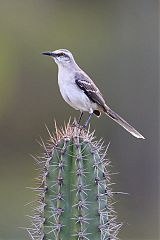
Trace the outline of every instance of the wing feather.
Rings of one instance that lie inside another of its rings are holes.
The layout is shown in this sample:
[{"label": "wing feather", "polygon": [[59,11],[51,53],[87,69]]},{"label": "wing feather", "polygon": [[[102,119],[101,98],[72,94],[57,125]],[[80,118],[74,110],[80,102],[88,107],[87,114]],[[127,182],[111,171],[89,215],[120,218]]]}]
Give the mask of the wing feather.
[{"label": "wing feather", "polygon": [[101,93],[94,83],[93,82],[88,76],[81,73],[76,73],[75,77],[75,81],[77,85],[88,97],[92,102],[96,103],[101,107],[104,109],[105,107],[105,102]]}]

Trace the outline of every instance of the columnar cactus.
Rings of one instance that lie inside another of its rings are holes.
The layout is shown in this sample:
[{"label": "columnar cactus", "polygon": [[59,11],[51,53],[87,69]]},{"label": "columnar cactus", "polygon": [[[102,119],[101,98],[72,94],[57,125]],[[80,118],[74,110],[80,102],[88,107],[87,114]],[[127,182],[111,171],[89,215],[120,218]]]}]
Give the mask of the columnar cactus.
[{"label": "columnar cactus", "polygon": [[55,136],[50,135],[50,140],[46,147],[43,143],[45,152],[41,159],[37,159],[38,163],[43,165],[41,175],[39,179],[42,183],[34,190],[38,191],[38,205],[34,211],[34,215],[32,218],[32,227],[27,229],[32,239],[37,240],[117,240],[117,235],[121,225],[116,223],[116,215],[112,205],[112,200],[113,194],[110,187],[111,184],[109,170],[108,170],[110,163],[106,156],[107,149],[102,154],[102,143],[94,140],[94,133],[81,129],[74,124],[68,123],[64,129],[58,130],[57,127]]}]

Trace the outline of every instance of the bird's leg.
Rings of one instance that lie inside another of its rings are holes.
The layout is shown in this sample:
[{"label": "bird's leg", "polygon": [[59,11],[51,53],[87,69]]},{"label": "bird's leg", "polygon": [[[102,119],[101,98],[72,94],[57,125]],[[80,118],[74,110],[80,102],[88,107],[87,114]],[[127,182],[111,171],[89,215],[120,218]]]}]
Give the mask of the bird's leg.
[{"label": "bird's leg", "polygon": [[88,124],[93,113],[94,112],[90,113],[89,112],[89,117],[88,118],[83,126],[83,128],[86,128]]},{"label": "bird's leg", "polygon": [[83,112],[81,112],[77,123],[79,124],[77,125],[79,125],[83,115]]}]

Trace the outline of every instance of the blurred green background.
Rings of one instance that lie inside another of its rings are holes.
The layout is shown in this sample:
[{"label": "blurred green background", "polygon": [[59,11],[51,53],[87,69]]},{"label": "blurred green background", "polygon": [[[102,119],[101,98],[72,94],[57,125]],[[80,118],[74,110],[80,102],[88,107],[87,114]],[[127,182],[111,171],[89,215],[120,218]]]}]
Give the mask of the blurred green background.
[{"label": "blurred green background", "polygon": [[34,200],[35,196],[26,186],[35,186],[34,179],[37,175],[35,163],[29,154],[39,154],[42,150],[35,140],[42,136],[45,141],[48,137],[45,124],[54,132],[54,126],[53,122],[55,118],[60,126],[71,117],[78,116],[79,113],[69,107],[62,99],[59,92],[57,82],[57,66],[48,58],[41,55],[41,51],[66,48],[72,51],[78,63],[95,81],[101,90],[109,106],[119,113],[146,137],[145,141],[136,139],[103,115],[100,119],[92,118],[91,129],[96,128],[97,137],[103,137],[106,143],[110,141],[109,156],[112,162],[114,172],[121,172],[112,179],[117,183],[114,187],[115,191],[127,192],[131,195],[121,195],[116,197],[117,202],[116,207],[120,221],[125,222],[119,237],[124,240],[158,240],[158,184],[158,0],[115,0],[93,1],[23,0],[0,0],[0,117],[0,240],[18,240],[28,239],[27,233],[18,227],[29,227],[29,222],[25,215],[31,214],[31,205],[24,205]]}]

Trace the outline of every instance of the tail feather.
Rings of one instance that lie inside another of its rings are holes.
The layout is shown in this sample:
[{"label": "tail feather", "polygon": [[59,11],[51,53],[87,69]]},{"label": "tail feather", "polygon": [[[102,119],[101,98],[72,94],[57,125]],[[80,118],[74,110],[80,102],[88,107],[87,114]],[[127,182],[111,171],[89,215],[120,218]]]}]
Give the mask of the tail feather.
[{"label": "tail feather", "polygon": [[105,112],[111,119],[112,119],[120,125],[135,137],[138,138],[140,138],[145,139],[140,133],[129,124],[121,117],[116,113],[108,107],[106,105]]}]

